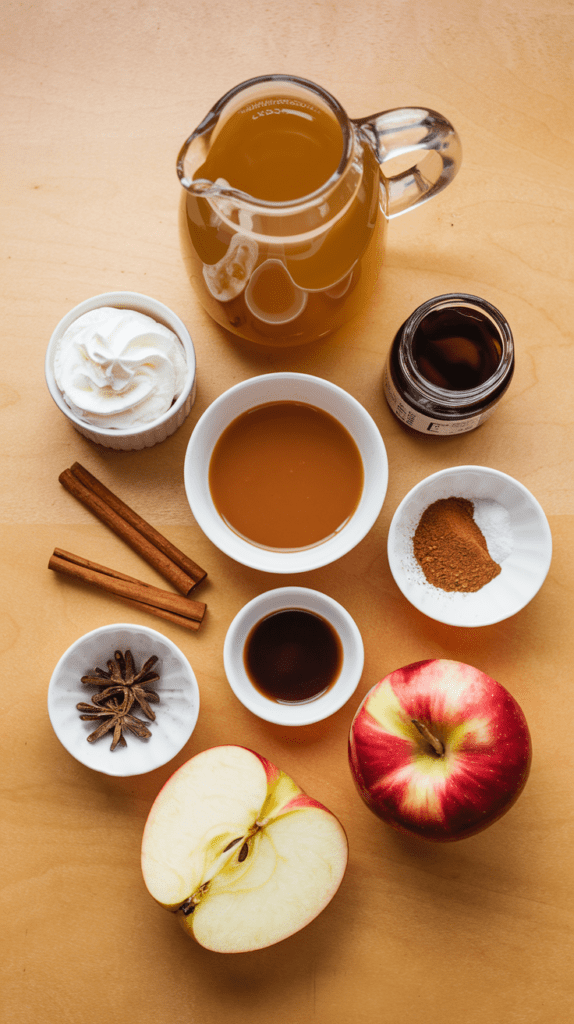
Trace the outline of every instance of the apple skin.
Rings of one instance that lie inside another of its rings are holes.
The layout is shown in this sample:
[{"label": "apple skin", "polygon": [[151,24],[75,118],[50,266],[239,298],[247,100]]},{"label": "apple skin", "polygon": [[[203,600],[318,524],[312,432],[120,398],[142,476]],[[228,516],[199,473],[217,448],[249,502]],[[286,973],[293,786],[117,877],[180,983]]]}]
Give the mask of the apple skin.
[{"label": "apple skin", "polygon": [[142,871],[147,889],[159,904],[174,913],[187,934],[207,949],[225,953],[244,952],[269,946],[299,931],[325,908],[339,888],[347,866],[348,844],[343,827],[334,814],[305,792],[284,772],[261,755],[245,747],[226,745],[204,750],[181,766],[168,780],[156,798],[148,816],[142,840]]},{"label": "apple skin", "polygon": [[[447,842],[469,837],[485,829],[509,810],[525,786],[531,766],[532,746],[526,719],[518,703],[502,685],[472,666],[442,658],[412,663],[389,674],[368,692],[353,718],[349,740],[349,762],[358,791],[369,808],[395,829],[436,842]],[[444,753],[436,753],[414,724],[413,719],[426,726],[444,747]]]}]

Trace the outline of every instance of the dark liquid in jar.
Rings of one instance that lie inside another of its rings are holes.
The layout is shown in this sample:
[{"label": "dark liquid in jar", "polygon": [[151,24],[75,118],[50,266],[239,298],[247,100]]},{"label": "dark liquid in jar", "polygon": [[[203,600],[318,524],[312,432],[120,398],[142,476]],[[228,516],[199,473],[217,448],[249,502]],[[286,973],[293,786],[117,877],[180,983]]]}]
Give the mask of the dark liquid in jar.
[{"label": "dark liquid in jar", "polygon": [[342,663],[342,645],[339,637],[331,625],[320,616],[302,609],[285,609],[267,616],[254,626],[247,638],[244,654],[245,669],[251,681],[258,691],[270,700],[285,704],[310,702],[323,694],[336,682]]},{"label": "dark liquid in jar", "polygon": [[476,310],[450,308],[446,310],[435,310],[424,317],[414,333],[412,350],[415,363],[422,376],[431,383],[441,388],[452,391],[463,391],[475,388],[483,384],[493,376],[499,364],[502,352],[500,340],[488,318]]}]

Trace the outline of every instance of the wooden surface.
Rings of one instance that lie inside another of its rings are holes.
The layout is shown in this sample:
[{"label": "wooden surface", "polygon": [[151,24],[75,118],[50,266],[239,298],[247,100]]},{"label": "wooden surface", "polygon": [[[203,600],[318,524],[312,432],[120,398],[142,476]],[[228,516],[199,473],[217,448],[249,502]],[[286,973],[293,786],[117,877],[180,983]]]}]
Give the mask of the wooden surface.
[{"label": "wooden surface", "polygon": [[[5,4],[0,17],[3,185],[0,194],[2,234],[2,555],[2,898],[0,1016],[6,1024],[41,1022],[149,1024],[344,1023],[547,1024],[572,1020],[573,758],[570,720],[574,560],[573,413],[573,245],[572,5],[566,0],[403,1],[250,3],[48,1]],[[455,182],[437,199],[391,223],[385,273],[366,315],[317,346],[270,355],[240,344],[208,319],[188,286],[178,246],[176,157],[179,147],[217,98],[239,81],[276,70],[313,78],[338,97],[352,117],[399,105],[431,106],[453,120],[463,140],[463,166]],[[243,569],[213,548],[192,520],[185,498],[181,468],[188,439],[202,410],[228,386],[251,375],[285,368],[316,373],[344,386],[372,412],[388,448],[391,480],[381,516],[367,538],[338,564],[298,578],[273,577]],[[189,756],[221,741],[245,744],[277,763],[340,817],[351,841],[348,873],[333,903],[305,931],[267,950],[235,956],[214,955],[195,945],[149,897],[140,878],[139,851],[144,819],[163,781]],[[345,761],[347,730],[360,699],[381,676],[406,663],[436,655],[468,661],[503,682],[523,706],[532,734],[535,760],[528,785],[512,812],[480,836],[442,848],[400,838],[362,806]],[[411,486],[438,468],[462,463],[490,465],[516,477],[534,493],[548,516],[554,539],[554,562],[542,590],[522,612],[500,625],[468,631],[435,624],[406,604],[389,573],[385,544],[392,513]],[[45,387],[43,364],[48,338],[61,316],[86,297],[119,288],[151,294],[175,309],[192,332],[198,360],[198,399],[190,417],[174,436],[154,449],[135,453],[108,453],[85,440],[60,416]],[[146,776],[118,781],[83,768],[60,747],[46,713],[46,693],[52,670],[66,647],[88,630],[113,621],[135,621],[163,630],[188,656],[199,682],[202,708],[194,735],[176,760]],[[326,723],[297,731],[255,720],[233,697],[223,672],[222,643],[232,617],[248,598],[287,581],[322,589],[348,607],[366,640],[365,672],[354,700]],[[392,418],[380,390],[384,360],[396,327],[421,301],[446,291],[468,291],[490,299],[509,319],[516,342],[516,373],[509,393],[494,416],[473,434],[442,440],[411,436]],[[196,636],[48,573],[46,562],[57,545],[156,583],[155,573],[61,489],[57,475],[78,459],[210,571],[201,596],[209,605],[204,627]]]}]

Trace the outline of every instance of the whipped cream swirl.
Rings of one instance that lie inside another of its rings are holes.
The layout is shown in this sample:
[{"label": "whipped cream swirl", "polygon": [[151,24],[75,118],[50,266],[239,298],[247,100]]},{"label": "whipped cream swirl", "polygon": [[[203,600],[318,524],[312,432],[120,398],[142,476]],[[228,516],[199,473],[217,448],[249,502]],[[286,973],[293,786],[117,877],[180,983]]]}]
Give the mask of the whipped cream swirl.
[{"label": "whipped cream swirl", "polygon": [[69,326],[57,345],[54,362],[55,378],[66,402],[76,416],[89,424],[114,429],[130,428],[155,421],[167,411],[183,390],[187,369],[185,353],[182,344],[174,333],[148,316],[133,310],[101,307],[83,314]]}]

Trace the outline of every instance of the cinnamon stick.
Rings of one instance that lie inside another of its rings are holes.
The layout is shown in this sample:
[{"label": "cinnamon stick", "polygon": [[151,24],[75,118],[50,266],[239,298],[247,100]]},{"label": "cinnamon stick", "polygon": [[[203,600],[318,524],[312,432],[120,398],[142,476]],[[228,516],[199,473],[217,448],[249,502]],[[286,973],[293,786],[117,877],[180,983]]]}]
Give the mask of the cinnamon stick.
[{"label": "cinnamon stick", "polygon": [[57,547],[49,559],[48,568],[54,571],[92,585],[126,600],[133,606],[182,625],[189,629],[197,630],[202,622],[206,609],[206,604],[161,589]]},{"label": "cinnamon stick", "polygon": [[199,622],[155,606],[146,605],[141,602],[125,598],[125,603],[139,611],[146,611],[161,619],[169,621],[193,631],[198,631],[200,627],[201,623]]},{"label": "cinnamon stick", "polygon": [[187,596],[208,574],[174,545],[77,462],[71,467],[60,474],[59,480],[66,489],[135,550],[182,594]]}]

